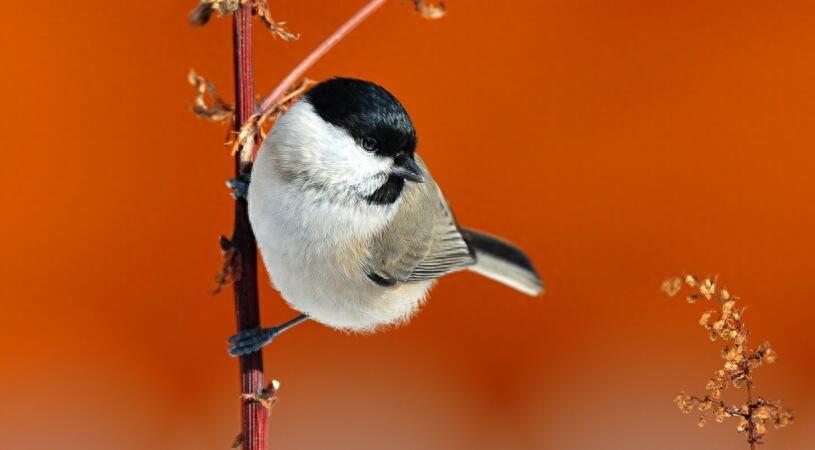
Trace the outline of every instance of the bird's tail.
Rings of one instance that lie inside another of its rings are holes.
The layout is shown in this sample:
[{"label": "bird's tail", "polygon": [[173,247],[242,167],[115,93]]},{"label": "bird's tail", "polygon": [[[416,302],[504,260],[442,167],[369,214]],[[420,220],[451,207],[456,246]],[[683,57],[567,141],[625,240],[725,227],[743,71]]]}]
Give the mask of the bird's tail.
[{"label": "bird's tail", "polygon": [[529,259],[520,249],[501,239],[479,232],[462,228],[461,233],[475,255],[477,263],[468,269],[513,288],[528,295],[535,296],[540,295],[544,290],[542,282],[537,272]]}]

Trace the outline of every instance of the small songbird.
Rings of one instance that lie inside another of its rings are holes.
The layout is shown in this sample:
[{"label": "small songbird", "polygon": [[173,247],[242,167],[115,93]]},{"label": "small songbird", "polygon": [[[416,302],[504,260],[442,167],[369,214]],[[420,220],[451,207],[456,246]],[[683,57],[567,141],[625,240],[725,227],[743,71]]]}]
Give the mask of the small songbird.
[{"label": "small songbird", "polygon": [[466,268],[533,296],[542,293],[542,282],[525,253],[503,240],[458,226],[448,204],[416,150],[417,138],[411,119],[399,101],[385,89],[371,82],[346,78],[332,78],[313,87],[278,119],[260,148],[248,188],[249,218],[272,283],[285,300],[302,315],[280,326],[246,331],[230,338],[232,356],[255,352],[283,331],[307,319],[346,331],[370,332],[383,325],[404,322],[416,312],[437,278]]}]

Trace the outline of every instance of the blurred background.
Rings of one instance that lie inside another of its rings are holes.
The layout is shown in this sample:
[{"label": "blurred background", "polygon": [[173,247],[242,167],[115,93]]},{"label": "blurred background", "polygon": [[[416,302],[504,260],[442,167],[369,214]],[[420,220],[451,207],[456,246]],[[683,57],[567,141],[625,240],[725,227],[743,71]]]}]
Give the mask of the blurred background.
[{"label": "blurred background", "polygon": [[[548,286],[548,294],[536,301],[466,272],[444,279],[411,325],[368,336],[345,335],[309,322],[264,350],[268,376],[281,381],[280,401],[271,414],[269,436],[274,449],[514,449],[747,448],[733,421],[697,429],[695,415],[682,415],[671,400],[681,389],[699,393],[722,359],[697,321],[705,306],[667,298],[658,289],[663,278],[688,271],[716,276],[749,307],[745,318],[756,344],[769,338],[781,359],[756,373],[759,394],[784,401],[798,413],[794,426],[767,434],[767,449],[809,449],[815,442],[813,259],[815,139],[815,5],[811,2],[561,0],[497,2],[448,0],[448,16],[429,22],[412,13],[409,2],[390,1],[307,74],[314,80],[342,74],[377,81],[401,98],[417,124],[421,153],[453,204],[461,223],[509,238],[530,252]],[[224,185],[232,170],[223,127],[197,119],[189,112],[195,92],[185,81],[190,67],[212,80],[226,98],[232,99],[230,18],[192,29],[185,18],[196,2],[127,1],[47,2],[9,7],[0,31],[3,97],[1,191],[3,246],[0,322],[4,348],[0,362],[0,447],[8,449],[228,449],[239,429],[237,361],[226,355],[226,339],[235,329],[231,292],[210,297],[221,261],[216,238],[231,231],[232,202]],[[270,1],[273,16],[302,37],[288,44],[255,27],[256,92],[266,94],[288,71],[364,2]],[[293,315],[262,277],[263,323],[271,326]]]}]

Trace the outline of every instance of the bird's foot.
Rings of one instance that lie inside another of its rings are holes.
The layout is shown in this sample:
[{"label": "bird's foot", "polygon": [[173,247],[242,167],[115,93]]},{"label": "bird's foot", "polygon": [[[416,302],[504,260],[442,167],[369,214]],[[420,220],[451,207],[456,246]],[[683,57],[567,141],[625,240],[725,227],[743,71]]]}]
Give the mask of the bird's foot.
[{"label": "bird's foot", "polygon": [[249,185],[250,181],[250,177],[248,174],[244,174],[239,177],[228,179],[226,183],[227,187],[231,190],[231,194],[234,199],[247,198]]},{"label": "bird's foot", "polygon": [[230,337],[228,341],[231,345],[228,353],[232,356],[240,356],[256,352],[266,345],[272,342],[281,331],[279,327],[265,328],[258,327],[248,330],[242,331],[235,335]]},{"label": "bird's foot", "polygon": [[240,356],[252,353],[258,351],[264,346],[268,344],[281,333],[309,319],[308,314],[302,314],[279,326],[268,328],[263,328],[259,327],[242,331],[227,340],[231,345],[229,349],[230,356]]}]

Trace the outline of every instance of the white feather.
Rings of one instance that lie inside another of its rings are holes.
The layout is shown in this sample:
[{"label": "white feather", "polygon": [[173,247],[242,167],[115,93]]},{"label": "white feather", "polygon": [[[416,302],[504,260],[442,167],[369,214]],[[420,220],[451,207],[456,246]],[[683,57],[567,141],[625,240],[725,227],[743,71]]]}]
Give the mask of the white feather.
[{"label": "white feather", "polygon": [[471,271],[513,288],[530,296],[537,296],[543,293],[543,288],[535,275],[527,270],[523,268],[487,253],[478,253],[478,264],[467,268]]}]

